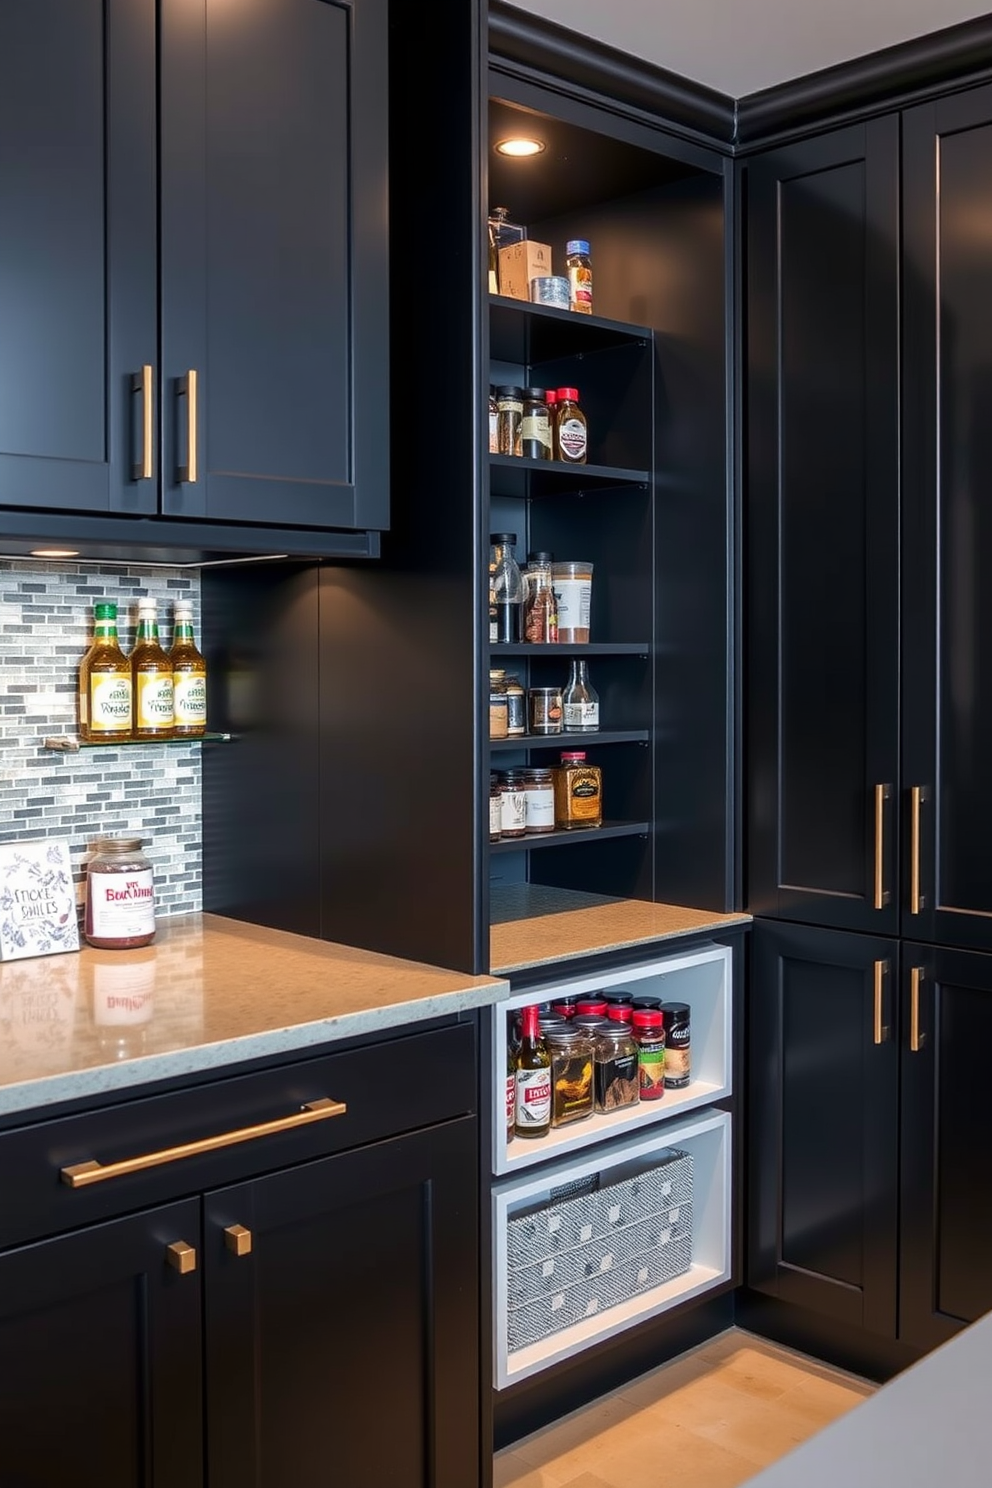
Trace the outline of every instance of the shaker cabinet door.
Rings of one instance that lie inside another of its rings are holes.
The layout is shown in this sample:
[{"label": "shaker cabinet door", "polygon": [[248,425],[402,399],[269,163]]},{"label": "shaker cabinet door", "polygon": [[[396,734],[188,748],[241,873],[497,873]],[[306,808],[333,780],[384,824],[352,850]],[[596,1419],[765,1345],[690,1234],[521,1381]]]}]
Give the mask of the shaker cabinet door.
[{"label": "shaker cabinet door", "polygon": [[248,6],[224,0],[163,0],[161,33],[162,387],[163,512],[173,517],[318,528],[384,528],[388,516],[387,0],[255,0]]},{"label": "shaker cabinet door", "polygon": [[749,619],[747,904],[754,913],[889,935],[898,931],[897,827],[899,667],[898,410],[898,119],[883,118],[760,155],[747,165],[748,569]]},{"label": "shaker cabinet door", "polygon": [[32,0],[0,5],[0,506],[108,513],[149,513],[157,508],[157,468],[151,423],[158,355],[156,265],[155,6],[116,0]]},{"label": "shaker cabinet door", "polygon": [[200,1205],[192,1199],[0,1253],[0,1480],[6,1488],[61,1488],[85,1484],[108,1488],[197,1488],[202,1482],[201,1274],[198,1267],[181,1274],[167,1262],[168,1247],[178,1242],[198,1251]]},{"label": "shaker cabinet door", "polygon": [[304,1484],[339,1484],[355,1488],[464,1488],[479,1481],[480,1424],[478,1252],[478,1138],[474,1119],[462,1119],[217,1191],[205,1200],[208,1479],[211,1488],[300,1488]]}]

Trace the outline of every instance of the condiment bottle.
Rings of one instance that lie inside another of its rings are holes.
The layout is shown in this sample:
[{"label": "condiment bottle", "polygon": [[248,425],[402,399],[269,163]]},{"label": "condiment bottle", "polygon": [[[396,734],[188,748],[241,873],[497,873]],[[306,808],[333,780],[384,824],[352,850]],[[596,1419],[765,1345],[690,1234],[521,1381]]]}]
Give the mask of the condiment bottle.
[{"label": "condiment bottle", "polygon": [[666,1035],[665,1089],[681,1089],[691,1084],[691,1009],[688,1003],[666,1002],[661,1005]]},{"label": "condiment bottle", "polygon": [[570,665],[570,676],[562,694],[563,708],[563,725],[566,732],[596,731],[599,727],[599,696],[589,681],[588,664],[585,660],[573,659]]},{"label": "condiment bottle", "polygon": [[643,1101],[663,1099],[665,1091],[665,1036],[663,1015],[660,1010],[635,1009],[632,1021],[634,1034],[638,1044],[638,1065],[639,1099]]},{"label": "condiment bottle", "polygon": [[515,1057],[515,1136],[527,1138],[539,1138],[547,1135],[551,1124],[552,1102],[551,1059],[546,1040],[540,1031],[538,1005],[532,1004],[522,1010],[521,1041]]},{"label": "condiment bottle", "polygon": [[508,533],[495,533],[490,535],[494,568],[492,577],[493,603],[496,614],[496,639],[498,643],[515,643],[520,641],[522,633],[522,616],[523,586],[521,573],[513,553],[513,546],[516,542],[516,535]]},{"label": "condiment bottle", "polygon": [[551,460],[552,456],[552,436],[544,389],[530,387],[524,389],[523,394],[520,441],[520,452],[523,457]]},{"label": "condiment bottle", "polygon": [[558,642],[558,606],[553,584],[552,564],[553,556],[550,552],[537,551],[529,554],[525,573],[526,583],[526,597],[524,615],[524,637],[526,641],[539,644]]},{"label": "condiment bottle", "polygon": [[599,827],[602,823],[602,802],[601,773],[599,767],[587,764],[585,751],[562,751],[560,766],[554,770],[555,790],[555,826],[564,831]]},{"label": "condiment bottle", "polygon": [[490,779],[489,810],[489,842],[495,842],[500,840],[501,832],[502,794],[497,776],[491,772]]},{"label": "condiment bottle", "polygon": [[557,389],[556,420],[558,447],[558,459],[567,463],[587,463],[588,430],[586,417],[578,403],[579,391],[571,386]]},{"label": "condiment bottle", "polygon": [[553,772],[547,768],[533,767],[524,769],[520,772],[526,794],[525,821],[527,835],[540,835],[555,831],[554,816]]},{"label": "condiment bottle", "polygon": [[583,240],[569,240],[566,244],[566,270],[569,283],[570,309],[582,313],[591,314],[593,310],[592,285],[592,270],[589,241]]},{"label": "condiment bottle", "polygon": [[510,674],[505,677],[507,704],[507,732],[509,737],[520,737],[526,734],[527,729],[526,706],[526,695],[525,690],[515,675]]},{"label": "condiment bottle", "polygon": [[573,1022],[546,1031],[545,1038],[551,1058],[552,1084],[552,1107],[551,1126],[557,1128],[591,1116],[593,1112],[593,1041],[589,1031]]},{"label": "condiment bottle", "polygon": [[499,454],[517,456],[521,455],[521,427],[523,407],[523,389],[517,386],[500,386],[496,388],[497,408],[497,442]]},{"label": "condiment bottle", "polygon": [[498,432],[498,405],[494,388],[490,386],[489,395],[489,409],[488,413],[489,425],[488,431],[489,453],[499,453]]},{"label": "condiment bottle", "polygon": [[526,833],[526,819],[527,795],[521,771],[509,769],[500,773],[501,805],[501,839],[522,838]]},{"label": "condiment bottle", "polygon": [[120,647],[117,634],[117,606],[113,603],[102,602],[95,605],[94,638],[80,665],[78,687],[79,733],[82,740],[111,742],[130,739],[132,726],[132,680],[130,664]]},{"label": "condiment bottle", "polygon": [[134,738],[161,739],[171,737],[174,725],[174,688],[172,663],[158,641],[157,608],[155,600],[143,600],[139,602],[137,636],[131,655],[134,709]]},{"label": "condiment bottle", "polygon": [[206,661],[195,644],[193,633],[192,604],[188,601],[177,601],[174,610],[174,637],[169,653],[173,676],[174,719],[173,734],[177,737],[199,737],[206,731]]},{"label": "condiment bottle", "polygon": [[105,949],[129,949],[149,945],[155,933],[153,875],[151,863],[143,853],[141,838],[103,839],[97,843],[87,868],[84,934],[90,944]]},{"label": "condiment bottle", "polygon": [[614,1023],[596,1031],[594,1042],[595,1072],[594,1079],[595,1107],[597,1111],[605,1113],[638,1104],[639,1098],[638,1046],[630,1028],[623,1023]]},{"label": "condiment bottle", "polygon": [[502,739],[508,737],[508,700],[504,669],[491,669],[489,673],[489,739]]},{"label": "condiment bottle", "polygon": [[549,426],[551,441],[551,458],[557,461],[560,457],[559,452],[557,428],[557,399],[558,395],[556,389],[548,389],[545,393],[545,401],[548,412]]}]

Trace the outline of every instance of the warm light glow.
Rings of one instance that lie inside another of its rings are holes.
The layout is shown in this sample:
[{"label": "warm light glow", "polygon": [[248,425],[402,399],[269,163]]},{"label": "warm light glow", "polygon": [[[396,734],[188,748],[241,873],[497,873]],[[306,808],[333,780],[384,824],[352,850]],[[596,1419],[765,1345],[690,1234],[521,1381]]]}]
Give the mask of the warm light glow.
[{"label": "warm light glow", "polygon": [[70,558],[78,556],[78,550],[74,550],[54,548],[30,550],[30,556],[46,559],[61,559]]},{"label": "warm light glow", "polygon": [[495,145],[495,150],[504,155],[519,158],[527,157],[542,153],[545,149],[545,144],[537,139],[525,137],[513,137],[498,141]]}]

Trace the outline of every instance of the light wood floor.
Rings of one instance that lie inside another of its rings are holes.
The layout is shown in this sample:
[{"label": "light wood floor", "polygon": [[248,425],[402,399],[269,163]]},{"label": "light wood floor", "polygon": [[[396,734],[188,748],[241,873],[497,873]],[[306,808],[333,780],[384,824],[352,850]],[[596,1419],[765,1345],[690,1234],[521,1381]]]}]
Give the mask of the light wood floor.
[{"label": "light wood floor", "polygon": [[494,1488],[735,1488],[871,1394],[876,1386],[734,1329],[503,1450],[495,1458]]}]

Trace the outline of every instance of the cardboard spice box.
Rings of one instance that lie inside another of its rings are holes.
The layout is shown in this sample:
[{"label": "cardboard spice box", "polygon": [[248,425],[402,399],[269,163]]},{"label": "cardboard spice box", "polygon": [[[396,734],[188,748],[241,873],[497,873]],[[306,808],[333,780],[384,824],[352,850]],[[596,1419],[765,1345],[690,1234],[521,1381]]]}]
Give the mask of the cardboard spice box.
[{"label": "cardboard spice box", "polygon": [[529,285],[532,278],[552,275],[552,246],[526,239],[499,249],[499,291],[501,295],[528,301],[530,297]]}]

